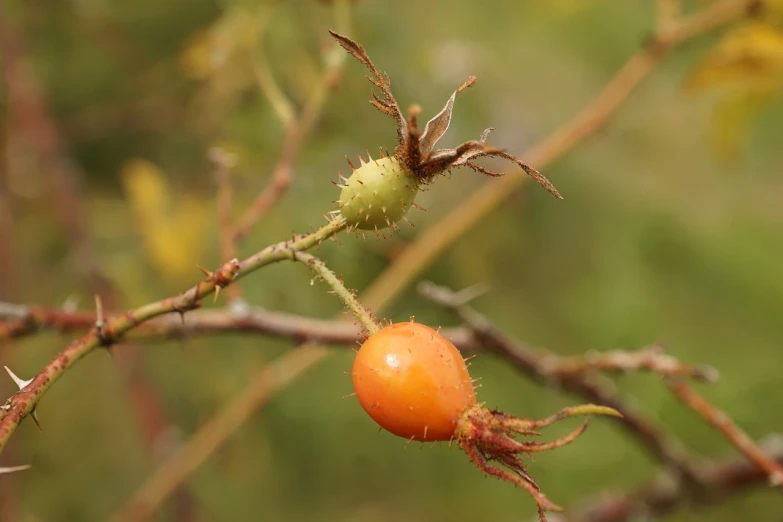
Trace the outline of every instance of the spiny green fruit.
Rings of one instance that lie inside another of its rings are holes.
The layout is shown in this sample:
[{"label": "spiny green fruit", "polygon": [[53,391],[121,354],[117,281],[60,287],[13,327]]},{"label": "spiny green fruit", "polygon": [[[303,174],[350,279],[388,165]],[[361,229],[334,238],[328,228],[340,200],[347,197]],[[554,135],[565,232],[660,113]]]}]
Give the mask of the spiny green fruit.
[{"label": "spiny green fruit", "polygon": [[349,225],[362,229],[382,229],[390,226],[405,217],[413,203],[419,188],[419,183],[415,175],[401,161],[394,157],[384,157],[366,162],[360,158],[361,164],[345,182],[338,201],[340,212]]}]

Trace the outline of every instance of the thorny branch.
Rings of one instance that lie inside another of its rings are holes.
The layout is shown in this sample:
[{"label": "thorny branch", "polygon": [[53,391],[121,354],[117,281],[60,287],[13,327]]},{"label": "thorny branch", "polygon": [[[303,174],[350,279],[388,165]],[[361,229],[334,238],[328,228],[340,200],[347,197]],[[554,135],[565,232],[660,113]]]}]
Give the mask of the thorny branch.
[{"label": "thorny branch", "polygon": [[[141,342],[150,342],[237,333],[253,334],[302,342],[311,342],[326,345],[349,345],[362,340],[361,329],[352,321],[340,319],[319,319],[257,307],[252,307],[238,314],[229,308],[197,310],[189,313],[185,323],[175,316],[162,316],[140,325],[126,335],[125,339]],[[543,377],[563,379],[592,372],[608,373],[646,371],[663,376],[681,376],[711,382],[717,379],[717,370],[707,366],[686,364],[663,352],[661,347],[655,346],[632,351],[591,352],[584,356],[559,356],[547,351],[535,353]],[[54,309],[36,308],[0,302],[0,340],[28,334],[43,329],[65,332],[91,328],[95,322],[94,313],[77,311],[70,312]],[[469,326],[441,329],[441,332],[460,349],[467,351],[475,349],[475,339]],[[443,300],[442,291],[423,285],[424,291],[439,302]],[[449,294],[450,303],[463,303],[462,299],[452,300],[450,296],[459,296],[462,292]],[[6,324],[4,318],[11,319]],[[117,314],[107,313],[108,317]]]},{"label": "thorny branch", "polygon": [[331,222],[310,234],[295,237],[291,240],[271,245],[241,262],[233,260],[226,263],[204,280],[180,294],[133,310],[107,321],[101,331],[96,327],[73,342],[25,386],[9,399],[0,410],[0,451],[5,448],[11,436],[24,417],[31,413],[44,393],[75,363],[94,349],[112,344],[128,331],[142,323],[155,317],[174,312],[182,315],[200,305],[200,299],[227,286],[236,280],[264,266],[290,258],[290,252],[309,249],[344,229],[347,225],[342,218],[336,218]]}]

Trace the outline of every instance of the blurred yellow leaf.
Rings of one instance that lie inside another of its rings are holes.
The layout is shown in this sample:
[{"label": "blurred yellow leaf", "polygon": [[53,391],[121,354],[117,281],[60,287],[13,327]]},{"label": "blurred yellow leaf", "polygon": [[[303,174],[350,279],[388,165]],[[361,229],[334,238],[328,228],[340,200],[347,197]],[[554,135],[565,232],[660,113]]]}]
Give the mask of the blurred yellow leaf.
[{"label": "blurred yellow leaf", "polygon": [[774,89],[783,82],[783,32],[772,26],[761,22],[754,22],[743,26],[729,32],[725,36],[689,77],[686,84],[690,91],[699,92],[718,86],[737,86],[760,90]]},{"label": "blurred yellow leaf", "polygon": [[139,231],[143,237],[148,255],[152,264],[161,272],[164,277],[184,280],[193,277],[195,264],[197,264],[205,247],[208,236],[204,232],[212,218],[213,205],[202,203],[192,196],[180,195],[175,198],[163,172],[154,164],[145,160],[135,159],[126,163],[121,176],[127,197],[138,224]]},{"label": "blurred yellow leaf", "polygon": [[712,112],[709,133],[710,142],[717,154],[724,160],[733,161],[739,157],[741,140],[747,132],[752,120],[760,111],[767,102],[767,97],[750,93],[742,93],[737,95],[725,97],[716,104]]},{"label": "blurred yellow leaf", "polygon": [[[746,132],[754,116],[777,95],[783,83],[783,32],[772,25],[761,22],[751,22],[728,32],[686,80],[686,89],[696,94],[712,90],[721,92],[722,97],[713,108],[709,132],[711,144],[722,159],[735,160],[739,153],[742,135]],[[775,0],[782,4],[783,0]]]}]

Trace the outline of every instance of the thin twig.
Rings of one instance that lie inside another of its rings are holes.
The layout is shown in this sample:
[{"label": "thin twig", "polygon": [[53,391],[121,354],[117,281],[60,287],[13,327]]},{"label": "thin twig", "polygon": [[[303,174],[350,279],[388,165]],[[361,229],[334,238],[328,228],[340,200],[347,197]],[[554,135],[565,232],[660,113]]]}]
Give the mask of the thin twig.
[{"label": "thin twig", "polygon": [[[266,214],[288,189],[293,179],[292,171],[304,141],[310,133],[320,117],[329,93],[336,84],[346,60],[344,53],[334,44],[326,56],[326,67],[320,79],[313,88],[299,115],[292,118],[285,128],[282,149],[273,170],[269,183],[256,198],[238,222],[234,231],[236,241],[241,241],[258,221]],[[335,5],[335,21],[341,29],[348,25],[348,11],[344,1],[337,1]]]},{"label": "thin twig", "polygon": [[[727,460],[700,466],[698,470],[707,493],[701,501],[692,498],[685,489],[679,487],[666,476],[651,481],[627,493],[601,494],[594,500],[588,500],[582,508],[568,510],[561,519],[568,522],[631,522],[637,520],[651,520],[662,517],[684,506],[693,507],[712,506],[748,489],[763,484],[768,478],[767,473],[743,458],[734,458]],[[758,443],[780,464],[783,464],[783,441],[780,435],[773,435]]]},{"label": "thin twig", "polygon": [[691,365],[682,363],[675,358],[665,353],[663,348],[657,344],[633,351],[616,350],[601,352],[590,352],[586,354],[568,357],[558,356],[553,354],[542,359],[542,365],[548,375],[562,377],[583,374],[592,370],[599,370],[603,372],[627,372],[644,370],[664,376],[676,376],[687,377],[710,382],[716,382],[719,376],[718,371],[714,367],[703,365]]},{"label": "thin twig", "polygon": [[[236,164],[236,159],[234,155],[222,148],[216,147],[210,151],[209,156],[215,167],[218,187],[217,194],[217,209],[219,229],[219,251],[221,259],[235,259],[237,255],[232,215],[233,215],[234,190],[233,181],[233,170]],[[227,290],[228,300],[232,301],[241,297],[240,288],[233,284]]]},{"label": "thin twig", "polygon": [[686,405],[697,413],[720,432],[725,438],[753,464],[768,475],[770,484],[783,490],[783,465],[777,462],[754,443],[752,439],[723,412],[710,403],[696,392],[681,379],[672,378],[668,381],[671,391]]},{"label": "thin twig", "polygon": [[286,97],[270,70],[270,66],[266,60],[261,57],[253,69],[255,79],[261,91],[267,99],[272,107],[276,115],[283,125],[285,129],[294,124],[296,117],[292,102]]},{"label": "thin twig", "polygon": [[[679,21],[675,27],[664,35],[658,35],[628,60],[596,97],[581,112],[528,151],[522,158],[537,168],[542,168],[591,136],[608,122],[610,118],[647,76],[656,69],[662,60],[683,43],[704,33],[735,21],[756,4],[758,0],[721,0],[707,6],[700,11]],[[514,170],[500,178],[491,180],[469,196],[418,237],[399,254],[394,263],[375,280],[365,293],[365,302],[373,309],[392,300],[407,288],[423,270],[517,189],[529,177],[519,170]]]},{"label": "thin twig", "polygon": [[114,342],[125,333],[140,324],[155,317],[174,312],[182,314],[199,306],[201,298],[264,266],[290,258],[290,252],[309,249],[344,229],[347,223],[339,217],[312,233],[269,246],[241,262],[234,260],[228,262],[195,286],[178,295],[143,306],[107,321],[101,334],[95,328],[72,343],[64,350],[24,387],[6,401],[0,410],[0,452],[4,449],[10,438],[24,417],[31,413],[42,396],[67,370],[83,357],[98,348]]},{"label": "thin twig", "polygon": [[[529,377],[545,385],[557,387],[586,399],[590,402],[614,408],[623,414],[624,419],[618,419],[619,425],[625,429],[653,455],[672,469],[691,486],[699,486],[701,480],[687,453],[678,442],[653,420],[623,402],[619,396],[596,380],[586,375],[552,375],[548,372],[542,356],[520,342],[513,341],[498,330],[482,315],[453,298],[454,294],[449,289],[432,285],[421,285],[420,292],[430,300],[450,309],[473,331],[477,344],[497,354],[511,363]],[[543,357],[554,357],[546,353]]]}]

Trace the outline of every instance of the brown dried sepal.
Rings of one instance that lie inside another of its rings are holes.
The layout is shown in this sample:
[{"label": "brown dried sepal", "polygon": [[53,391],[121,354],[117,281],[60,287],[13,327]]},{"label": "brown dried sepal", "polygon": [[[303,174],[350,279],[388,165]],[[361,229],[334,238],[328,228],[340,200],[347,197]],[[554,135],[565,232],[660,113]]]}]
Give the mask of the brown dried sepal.
[{"label": "brown dried sepal", "polygon": [[515,439],[519,436],[536,436],[541,435],[537,430],[567,418],[583,415],[606,415],[618,417],[622,416],[617,410],[603,406],[587,405],[565,408],[554,415],[540,420],[522,419],[497,411],[488,410],[481,404],[477,404],[463,413],[457,424],[454,437],[460,447],[481,471],[524,489],[532,496],[537,504],[540,522],[546,522],[545,511],[562,511],[561,507],[553,503],[541,492],[540,488],[527,470],[521,457],[528,454],[552,450],[574,442],[587,429],[589,418],[584,421],[580,427],[563,437],[547,442],[523,442]]},{"label": "brown dried sepal", "polygon": [[453,92],[443,109],[426,124],[422,133],[418,130],[417,117],[421,110],[419,106],[413,106],[409,112],[409,118],[405,119],[391,91],[389,77],[378,70],[369,57],[363,46],[343,35],[329,31],[339,44],[366,67],[372,73],[368,78],[373,85],[381,90],[381,95],[372,94],[373,98],[370,103],[383,113],[394,118],[397,124],[397,137],[398,145],[395,149],[394,156],[403,162],[417,177],[420,183],[428,183],[437,176],[445,173],[456,167],[466,166],[477,172],[493,177],[502,175],[476,164],[473,160],[483,157],[493,157],[506,159],[515,163],[534,180],[557,198],[562,199],[561,195],[548,179],[535,169],[518,158],[503,150],[485,143],[491,128],[484,131],[479,140],[472,140],[450,149],[435,149],[436,144],[450,127],[455,99],[463,91],[475,83],[476,78],[471,76]]}]

